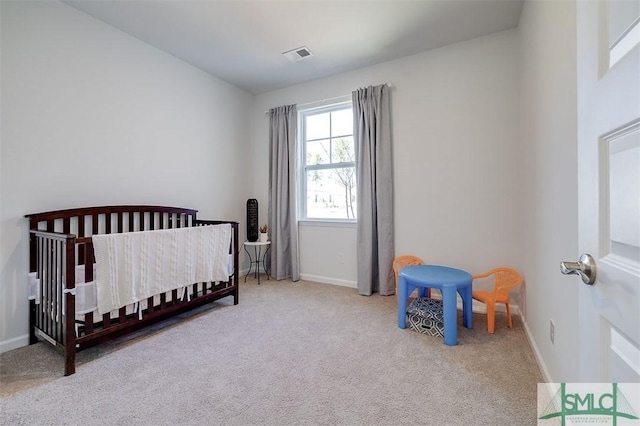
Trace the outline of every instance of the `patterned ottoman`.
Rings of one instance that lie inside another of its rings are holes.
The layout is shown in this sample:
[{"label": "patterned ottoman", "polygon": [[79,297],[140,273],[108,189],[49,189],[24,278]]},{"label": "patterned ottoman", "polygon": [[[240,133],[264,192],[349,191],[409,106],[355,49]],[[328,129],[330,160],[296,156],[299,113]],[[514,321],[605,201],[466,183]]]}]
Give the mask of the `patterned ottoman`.
[{"label": "patterned ottoman", "polygon": [[411,329],[423,334],[442,337],[444,336],[443,311],[442,301],[425,297],[415,298],[407,310],[407,321]]}]

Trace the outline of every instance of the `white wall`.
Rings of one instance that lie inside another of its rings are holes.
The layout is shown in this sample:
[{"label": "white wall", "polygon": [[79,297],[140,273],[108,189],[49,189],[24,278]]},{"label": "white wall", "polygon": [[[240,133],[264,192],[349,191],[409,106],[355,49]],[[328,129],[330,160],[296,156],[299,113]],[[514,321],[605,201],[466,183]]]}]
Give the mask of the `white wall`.
[{"label": "white wall", "polygon": [[[522,12],[518,32],[520,43],[520,99],[521,125],[520,136],[523,142],[524,173],[525,237],[523,241],[526,279],[525,307],[527,330],[547,380],[553,382],[574,382],[578,380],[578,280],[563,276],[559,273],[559,261],[578,259],[577,149],[576,62],[576,26],[575,3],[562,1],[526,1]],[[555,344],[551,344],[549,336],[550,319],[555,322]]]},{"label": "white wall", "polygon": [[[359,87],[384,83],[391,85],[394,168],[396,254],[415,254],[432,263],[461,267],[475,274],[503,264],[521,270],[523,266],[522,257],[521,160],[518,136],[517,31],[510,30],[362,69],[256,96],[254,106],[254,171],[253,192],[260,201],[261,217],[266,217],[268,170],[268,118],[265,113],[269,108],[290,103],[303,104],[349,94]],[[311,229],[305,226],[300,232],[301,276],[310,275],[321,281],[355,285],[357,280],[355,263],[347,267],[337,263],[338,253],[345,253],[345,258],[356,260],[355,228]]]},{"label": "white wall", "polygon": [[0,350],[4,351],[25,344],[28,327],[26,276],[28,271],[27,224],[24,214],[57,209],[107,204],[151,204],[183,206],[198,209],[200,218],[243,220],[249,180],[245,172],[245,158],[250,152],[252,96],[241,90],[61,3],[55,2],[11,2],[1,1],[1,82],[2,98],[1,163],[1,215]]}]

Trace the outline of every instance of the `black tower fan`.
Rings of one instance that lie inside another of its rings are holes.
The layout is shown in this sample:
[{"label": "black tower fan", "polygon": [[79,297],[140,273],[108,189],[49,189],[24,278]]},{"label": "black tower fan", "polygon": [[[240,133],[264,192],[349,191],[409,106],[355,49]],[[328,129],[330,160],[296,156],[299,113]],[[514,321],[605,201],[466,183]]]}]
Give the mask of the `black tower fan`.
[{"label": "black tower fan", "polygon": [[247,228],[246,232],[248,241],[253,242],[257,241],[259,237],[258,228],[258,201],[255,199],[248,199],[246,205],[246,212]]}]

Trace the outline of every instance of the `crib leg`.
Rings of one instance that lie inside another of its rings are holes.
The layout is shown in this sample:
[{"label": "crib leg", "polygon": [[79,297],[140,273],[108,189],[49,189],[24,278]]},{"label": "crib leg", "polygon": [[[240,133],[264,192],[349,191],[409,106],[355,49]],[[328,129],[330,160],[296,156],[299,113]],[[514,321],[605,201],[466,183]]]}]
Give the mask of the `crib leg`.
[{"label": "crib leg", "polygon": [[30,301],[30,313],[29,336],[29,345],[34,344],[38,342],[38,340],[35,332],[36,324],[36,308],[35,301],[31,300]]},{"label": "crib leg", "polygon": [[[75,319],[75,296],[68,292],[66,296],[67,315],[64,324],[65,331],[64,336],[65,371],[65,377],[75,373],[76,338]],[[69,253],[67,257],[73,259],[73,252]],[[73,288],[73,284],[67,284],[67,288]],[[73,244],[67,246],[73,250]],[[74,279],[72,274],[68,274],[68,280],[70,275]]]},{"label": "crib leg", "polygon": [[75,359],[76,349],[74,343],[73,347],[65,347],[65,376],[71,375],[75,373]]}]

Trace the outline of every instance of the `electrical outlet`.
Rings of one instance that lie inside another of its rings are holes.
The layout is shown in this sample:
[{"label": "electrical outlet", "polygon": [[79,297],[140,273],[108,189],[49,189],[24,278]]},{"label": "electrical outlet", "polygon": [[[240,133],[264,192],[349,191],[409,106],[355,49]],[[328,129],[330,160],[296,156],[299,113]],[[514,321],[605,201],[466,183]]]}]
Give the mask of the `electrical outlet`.
[{"label": "electrical outlet", "polygon": [[337,256],[337,262],[340,264],[344,264],[344,253],[338,253]]},{"label": "electrical outlet", "polygon": [[550,320],[550,340],[552,344],[554,344],[555,336],[555,324],[553,320]]}]

